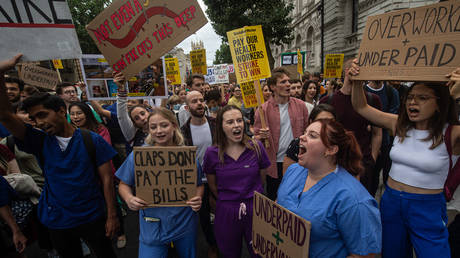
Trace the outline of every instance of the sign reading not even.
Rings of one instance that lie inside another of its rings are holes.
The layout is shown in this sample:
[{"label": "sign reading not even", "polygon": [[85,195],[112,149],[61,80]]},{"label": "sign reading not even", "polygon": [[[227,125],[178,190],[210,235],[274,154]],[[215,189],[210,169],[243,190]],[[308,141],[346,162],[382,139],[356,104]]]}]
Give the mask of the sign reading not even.
[{"label": "sign reading not even", "polygon": [[253,202],[253,217],[252,244],[254,251],[263,257],[297,257],[308,258],[311,226],[310,222],[295,214],[276,203],[259,193],[255,191]]},{"label": "sign reading not even", "polygon": [[460,1],[448,1],[422,7],[407,9],[375,16],[369,17],[367,21],[358,55],[358,60],[360,67],[360,75],[355,78],[361,80],[387,80],[410,81],[447,81],[445,75],[460,66],[460,59],[457,54],[460,49]]},{"label": "sign reading not even", "polygon": [[144,200],[151,206],[186,206],[185,202],[196,195],[197,179],[196,146],[181,146],[179,147],[135,147],[133,151],[134,152],[136,196]]},{"label": "sign reading not even", "polygon": [[2,0],[0,3],[0,55],[2,59],[8,59],[19,53],[23,54],[22,61],[35,61],[55,59],[69,59],[81,57],[81,51],[79,43],[72,20],[71,14],[66,1],[60,0]]},{"label": "sign reading not even", "polygon": [[138,73],[146,67],[151,64],[183,40],[206,24],[207,20],[197,1],[193,0],[186,1],[176,0],[145,1],[139,0],[119,0],[114,2],[87,25],[87,30],[103,55],[105,56],[109,63],[115,71],[121,71],[128,78]]}]

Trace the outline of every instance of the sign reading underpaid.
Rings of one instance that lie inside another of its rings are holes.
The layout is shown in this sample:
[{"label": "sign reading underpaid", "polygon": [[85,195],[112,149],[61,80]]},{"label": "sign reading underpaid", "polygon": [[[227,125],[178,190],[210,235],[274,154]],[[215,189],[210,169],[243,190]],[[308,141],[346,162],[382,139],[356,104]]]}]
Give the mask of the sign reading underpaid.
[{"label": "sign reading underpaid", "polygon": [[324,74],[324,78],[341,78],[342,76],[342,71],[344,56],[344,54],[327,54],[325,59]]},{"label": "sign reading underpaid", "polygon": [[24,82],[26,84],[43,88],[54,90],[59,82],[59,78],[57,72],[49,69],[47,69],[36,65],[28,64],[23,65],[21,70],[19,76]]},{"label": "sign reading underpaid", "polygon": [[181,78],[179,66],[177,58],[165,58],[166,75],[168,80],[170,80],[171,84],[174,85],[180,85],[181,83]]},{"label": "sign reading underpaid", "polygon": [[358,55],[358,60],[360,67],[360,74],[355,78],[361,80],[385,80],[418,81],[447,81],[445,75],[451,72],[460,65],[460,59],[456,50],[460,48],[460,1],[447,1],[442,3],[416,8],[406,9],[380,15],[369,17],[366,24]]},{"label": "sign reading underpaid", "polygon": [[197,49],[199,50],[194,50],[190,52],[190,60],[192,68],[192,73],[197,74],[206,75],[207,73],[206,51],[205,49]]},{"label": "sign reading underpaid", "polygon": [[196,195],[197,179],[196,146],[181,146],[179,147],[135,147],[134,151],[136,196],[144,200],[151,206],[186,206],[185,202]]},{"label": "sign reading underpaid", "polygon": [[245,26],[245,27],[227,32],[233,63],[235,66],[235,72],[238,83],[242,83],[267,78],[271,76],[270,68],[269,64],[264,40],[261,25],[255,26]]},{"label": "sign reading underpaid", "polygon": [[144,1],[140,0],[119,0],[114,2],[87,25],[87,30],[101,52],[106,58],[114,70],[123,72],[126,77],[129,78],[138,73],[146,67],[157,60],[175,46],[207,23],[207,19],[196,0],[185,1],[177,0]]},{"label": "sign reading underpaid", "polygon": [[259,193],[255,191],[253,203],[253,217],[252,244],[254,251],[263,257],[297,257],[308,258],[309,252],[309,246],[311,226],[310,222],[298,216]]}]

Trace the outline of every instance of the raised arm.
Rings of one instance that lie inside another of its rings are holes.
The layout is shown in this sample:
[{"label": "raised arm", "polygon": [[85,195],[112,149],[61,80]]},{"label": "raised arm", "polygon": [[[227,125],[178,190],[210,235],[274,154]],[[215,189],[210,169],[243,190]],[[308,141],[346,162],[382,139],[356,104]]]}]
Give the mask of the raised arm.
[{"label": "raised arm", "polygon": [[127,102],[127,91],[125,83],[125,76],[121,73],[114,73],[114,82],[118,85],[117,104],[117,116],[120,127],[125,138],[128,142],[132,141],[136,133],[136,129],[128,113]]},{"label": "raised arm", "polygon": [[[346,78],[344,84],[348,83],[352,83],[352,104],[355,111],[375,125],[386,128],[391,131],[394,136],[398,115],[393,114],[389,113],[383,112],[369,105],[368,105],[366,97],[363,86],[363,82]],[[352,66],[349,70],[347,76],[355,76],[359,74],[359,68],[355,61]]]},{"label": "raised arm", "polygon": [[19,54],[12,58],[8,60],[0,61],[0,123],[7,128],[9,132],[10,132],[16,137],[21,140],[24,140],[26,129],[25,125],[20,118],[16,116],[13,112],[11,112],[12,109],[10,101],[8,99],[6,91],[6,87],[4,79],[4,73],[9,70],[13,68],[22,56],[22,54]]},{"label": "raised arm", "polygon": [[[454,100],[460,99],[460,68],[456,68],[454,71],[447,75],[445,76],[451,80],[446,84],[449,88],[451,96],[452,96]],[[454,155],[460,155],[460,126],[458,125],[453,127],[452,132],[451,139],[452,147],[452,151]]]},{"label": "raised arm", "polygon": [[94,109],[99,115],[104,117],[109,120],[111,120],[111,112],[103,108],[98,101],[96,101],[92,100],[91,102],[90,100],[91,105]]}]

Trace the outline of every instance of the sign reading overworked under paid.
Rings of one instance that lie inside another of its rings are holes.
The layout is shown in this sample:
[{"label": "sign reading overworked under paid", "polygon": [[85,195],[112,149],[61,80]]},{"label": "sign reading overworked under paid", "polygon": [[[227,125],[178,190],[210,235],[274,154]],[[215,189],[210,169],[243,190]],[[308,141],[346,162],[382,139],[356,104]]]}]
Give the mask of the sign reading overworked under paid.
[{"label": "sign reading overworked under paid", "polygon": [[59,82],[59,78],[57,72],[55,71],[31,64],[24,64],[20,72],[19,76],[25,83],[30,85],[48,89],[54,90]]},{"label": "sign reading overworked under paid", "polygon": [[186,206],[185,202],[196,195],[197,180],[196,147],[182,146],[179,147],[135,147],[133,151],[134,152],[136,196],[144,200],[151,206]]},{"label": "sign reading overworked under paid", "polygon": [[442,3],[416,8],[407,9],[370,17],[367,21],[357,58],[360,66],[360,75],[355,78],[361,80],[436,81],[447,81],[445,75],[460,66],[460,59],[457,52],[460,52],[460,1],[447,1]]},{"label": "sign reading overworked under paid", "polygon": [[267,78],[271,76],[270,68],[269,64],[264,40],[261,25],[255,26],[245,26],[245,27],[227,32],[228,39],[233,62],[238,83],[242,83]]},{"label": "sign reading overworked under paid", "polygon": [[255,191],[253,203],[253,219],[252,244],[254,251],[263,257],[270,258],[280,257],[291,258],[298,258],[296,257],[308,258],[311,226],[310,222],[298,216],[259,193]]},{"label": "sign reading overworked under paid", "polygon": [[190,35],[206,24],[207,20],[197,1],[193,0],[186,1],[176,0],[143,1],[141,0],[119,0],[114,2],[87,25],[87,30],[101,52],[107,59],[110,64],[115,71],[121,71],[128,78],[140,72],[146,67],[154,62],[171,49]]}]

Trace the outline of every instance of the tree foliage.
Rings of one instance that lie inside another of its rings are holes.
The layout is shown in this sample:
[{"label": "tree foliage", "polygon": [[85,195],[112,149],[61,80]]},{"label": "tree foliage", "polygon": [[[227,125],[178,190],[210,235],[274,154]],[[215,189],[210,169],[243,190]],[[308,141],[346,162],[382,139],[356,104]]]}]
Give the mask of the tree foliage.
[{"label": "tree foliage", "polygon": [[274,61],[269,45],[269,43],[278,45],[287,44],[293,40],[293,29],[291,26],[292,18],[289,14],[294,7],[292,3],[288,3],[284,0],[203,0],[208,7],[206,11],[214,29],[218,35],[222,37],[224,41],[228,42],[226,34],[228,31],[246,26],[257,25],[262,25],[263,32],[269,60],[271,67],[273,67]]},{"label": "tree foliage", "polygon": [[75,27],[81,48],[84,54],[100,54],[99,50],[86,30],[85,27],[88,24],[101,12],[111,3],[111,0],[67,0]]},{"label": "tree foliage", "polygon": [[225,64],[232,63],[232,59],[231,55],[230,48],[227,42],[222,42],[219,49],[216,50],[215,55],[215,59],[213,63],[216,64]]}]

